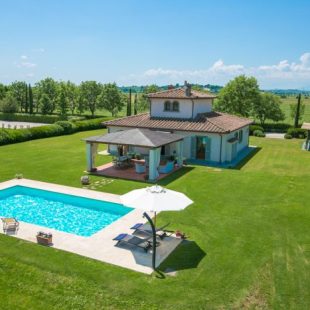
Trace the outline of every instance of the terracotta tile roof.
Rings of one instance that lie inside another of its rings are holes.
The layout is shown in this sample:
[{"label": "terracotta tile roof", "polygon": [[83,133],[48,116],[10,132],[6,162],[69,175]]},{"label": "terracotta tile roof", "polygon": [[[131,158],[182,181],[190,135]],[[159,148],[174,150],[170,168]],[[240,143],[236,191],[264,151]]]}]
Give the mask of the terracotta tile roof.
[{"label": "terracotta tile roof", "polygon": [[216,98],[216,96],[211,94],[195,90],[191,90],[191,94],[190,96],[186,96],[185,88],[181,87],[181,88],[170,89],[168,90],[147,94],[148,98],[162,98],[181,99],[189,99],[187,98],[194,99],[212,99]]},{"label": "terracotta tile roof", "polygon": [[248,119],[219,112],[210,112],[208,113],[198,114],[194,120],[188,119],[161,118],[157,117],[150,117],[149,113],[140,114],[109,121],[103,123],[104,125],[109,126],[129,127],[138,128],[145,128],[163,130],[174,130],[198,132],[221,133],[228,133],[243,127],[252,123],[253,121]]}]

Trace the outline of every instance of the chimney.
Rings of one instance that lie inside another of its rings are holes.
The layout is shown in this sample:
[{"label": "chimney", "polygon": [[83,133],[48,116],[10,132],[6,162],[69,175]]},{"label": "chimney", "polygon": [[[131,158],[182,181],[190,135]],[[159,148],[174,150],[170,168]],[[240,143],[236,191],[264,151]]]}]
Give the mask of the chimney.
[{"label": "chimney", "polygon": [[184,84],[185,95],[188,97],[192,96],[191,95],[191,85],[185,81]]}]

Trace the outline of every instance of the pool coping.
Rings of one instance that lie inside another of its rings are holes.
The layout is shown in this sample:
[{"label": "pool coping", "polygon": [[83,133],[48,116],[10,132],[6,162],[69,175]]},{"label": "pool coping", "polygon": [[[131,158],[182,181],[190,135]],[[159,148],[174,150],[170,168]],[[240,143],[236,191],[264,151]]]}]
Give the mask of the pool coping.
[{"label": "pool coping", "polygon": [[[89,237],[80,236],[41,226],[20,221],[20,227],[17,233],[12,236],[14,237],[36,243],[36,234],[39,230],[53,233],[53,245],[52,247],[77,254],[104,262],[147,274],[151,274],[153,271],[151,267],[151,252],[145,253],[139,249],[133,249],[117,247],[112,239],[120,233],[132,233],[131,227],[135,224],[141,222],[145,222],[142,210],[134,209],[133,210]],[[77,196],[92,199],[102,200],[115,203],[122,204],[119,195],[103,192],[99,192],[92,190],[72,187],[27,179],[14,179],[0,183],[0,191],[15,186],[23,186],[65,194]],[[169,237],[158,247],[156,257],[158,267],[182,241],[173,237]],[[1,229],[0,233],[4,233]]]}]

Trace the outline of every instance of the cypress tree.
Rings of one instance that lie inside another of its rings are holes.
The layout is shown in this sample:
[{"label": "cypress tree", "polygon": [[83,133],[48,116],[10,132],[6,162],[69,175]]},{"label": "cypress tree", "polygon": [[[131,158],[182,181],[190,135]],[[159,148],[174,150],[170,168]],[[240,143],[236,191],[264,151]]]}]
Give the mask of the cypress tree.
[{"label": "cypress tree", "polygon": [[294,127],[297,128],[298,128],[299,119],[300,117],[300,110],[301,98],[301,94],[299,94],[297,98],[297,105],[295,117]]},{"label": "cypress tree", "polygon": [[127,116],[131,116],[131,112],[132,108],[131,107],[131,87],[129,90],[129,94],[127,106]]},{"label": "cypress tree", "polygon": [[29,101],[28,91],[28,87],[26,83],[25,84],[25,113],[28,113]]},{"label": "cypress tree", "polygon": [[134,105],[134,115],[137,115],[137,108],[138,102],[137,93],[135,94]]},{"label": "cypress tree", "polygon": [[29,100],[28,98],[29,104],[29,114],[33,114],[33,107],[34,109],[33,102],[33,97],[32,88],[30,84],[28,86]]}]

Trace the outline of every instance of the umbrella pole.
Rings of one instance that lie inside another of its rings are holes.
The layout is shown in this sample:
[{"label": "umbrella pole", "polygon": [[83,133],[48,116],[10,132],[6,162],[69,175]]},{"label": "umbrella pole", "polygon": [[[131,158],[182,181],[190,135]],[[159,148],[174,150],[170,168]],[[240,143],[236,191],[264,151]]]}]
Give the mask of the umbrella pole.
[{"label": "umbrella pole", "polygon": [[152,255],[152,267],[155,272],[156,268],[156,232],[154,224],[152,220],[146,212],[145,213],[144,211],[143,216],[147,218],[148,222],[149,222],[152,229],[153,240],[152,247],[153,252]]}]

